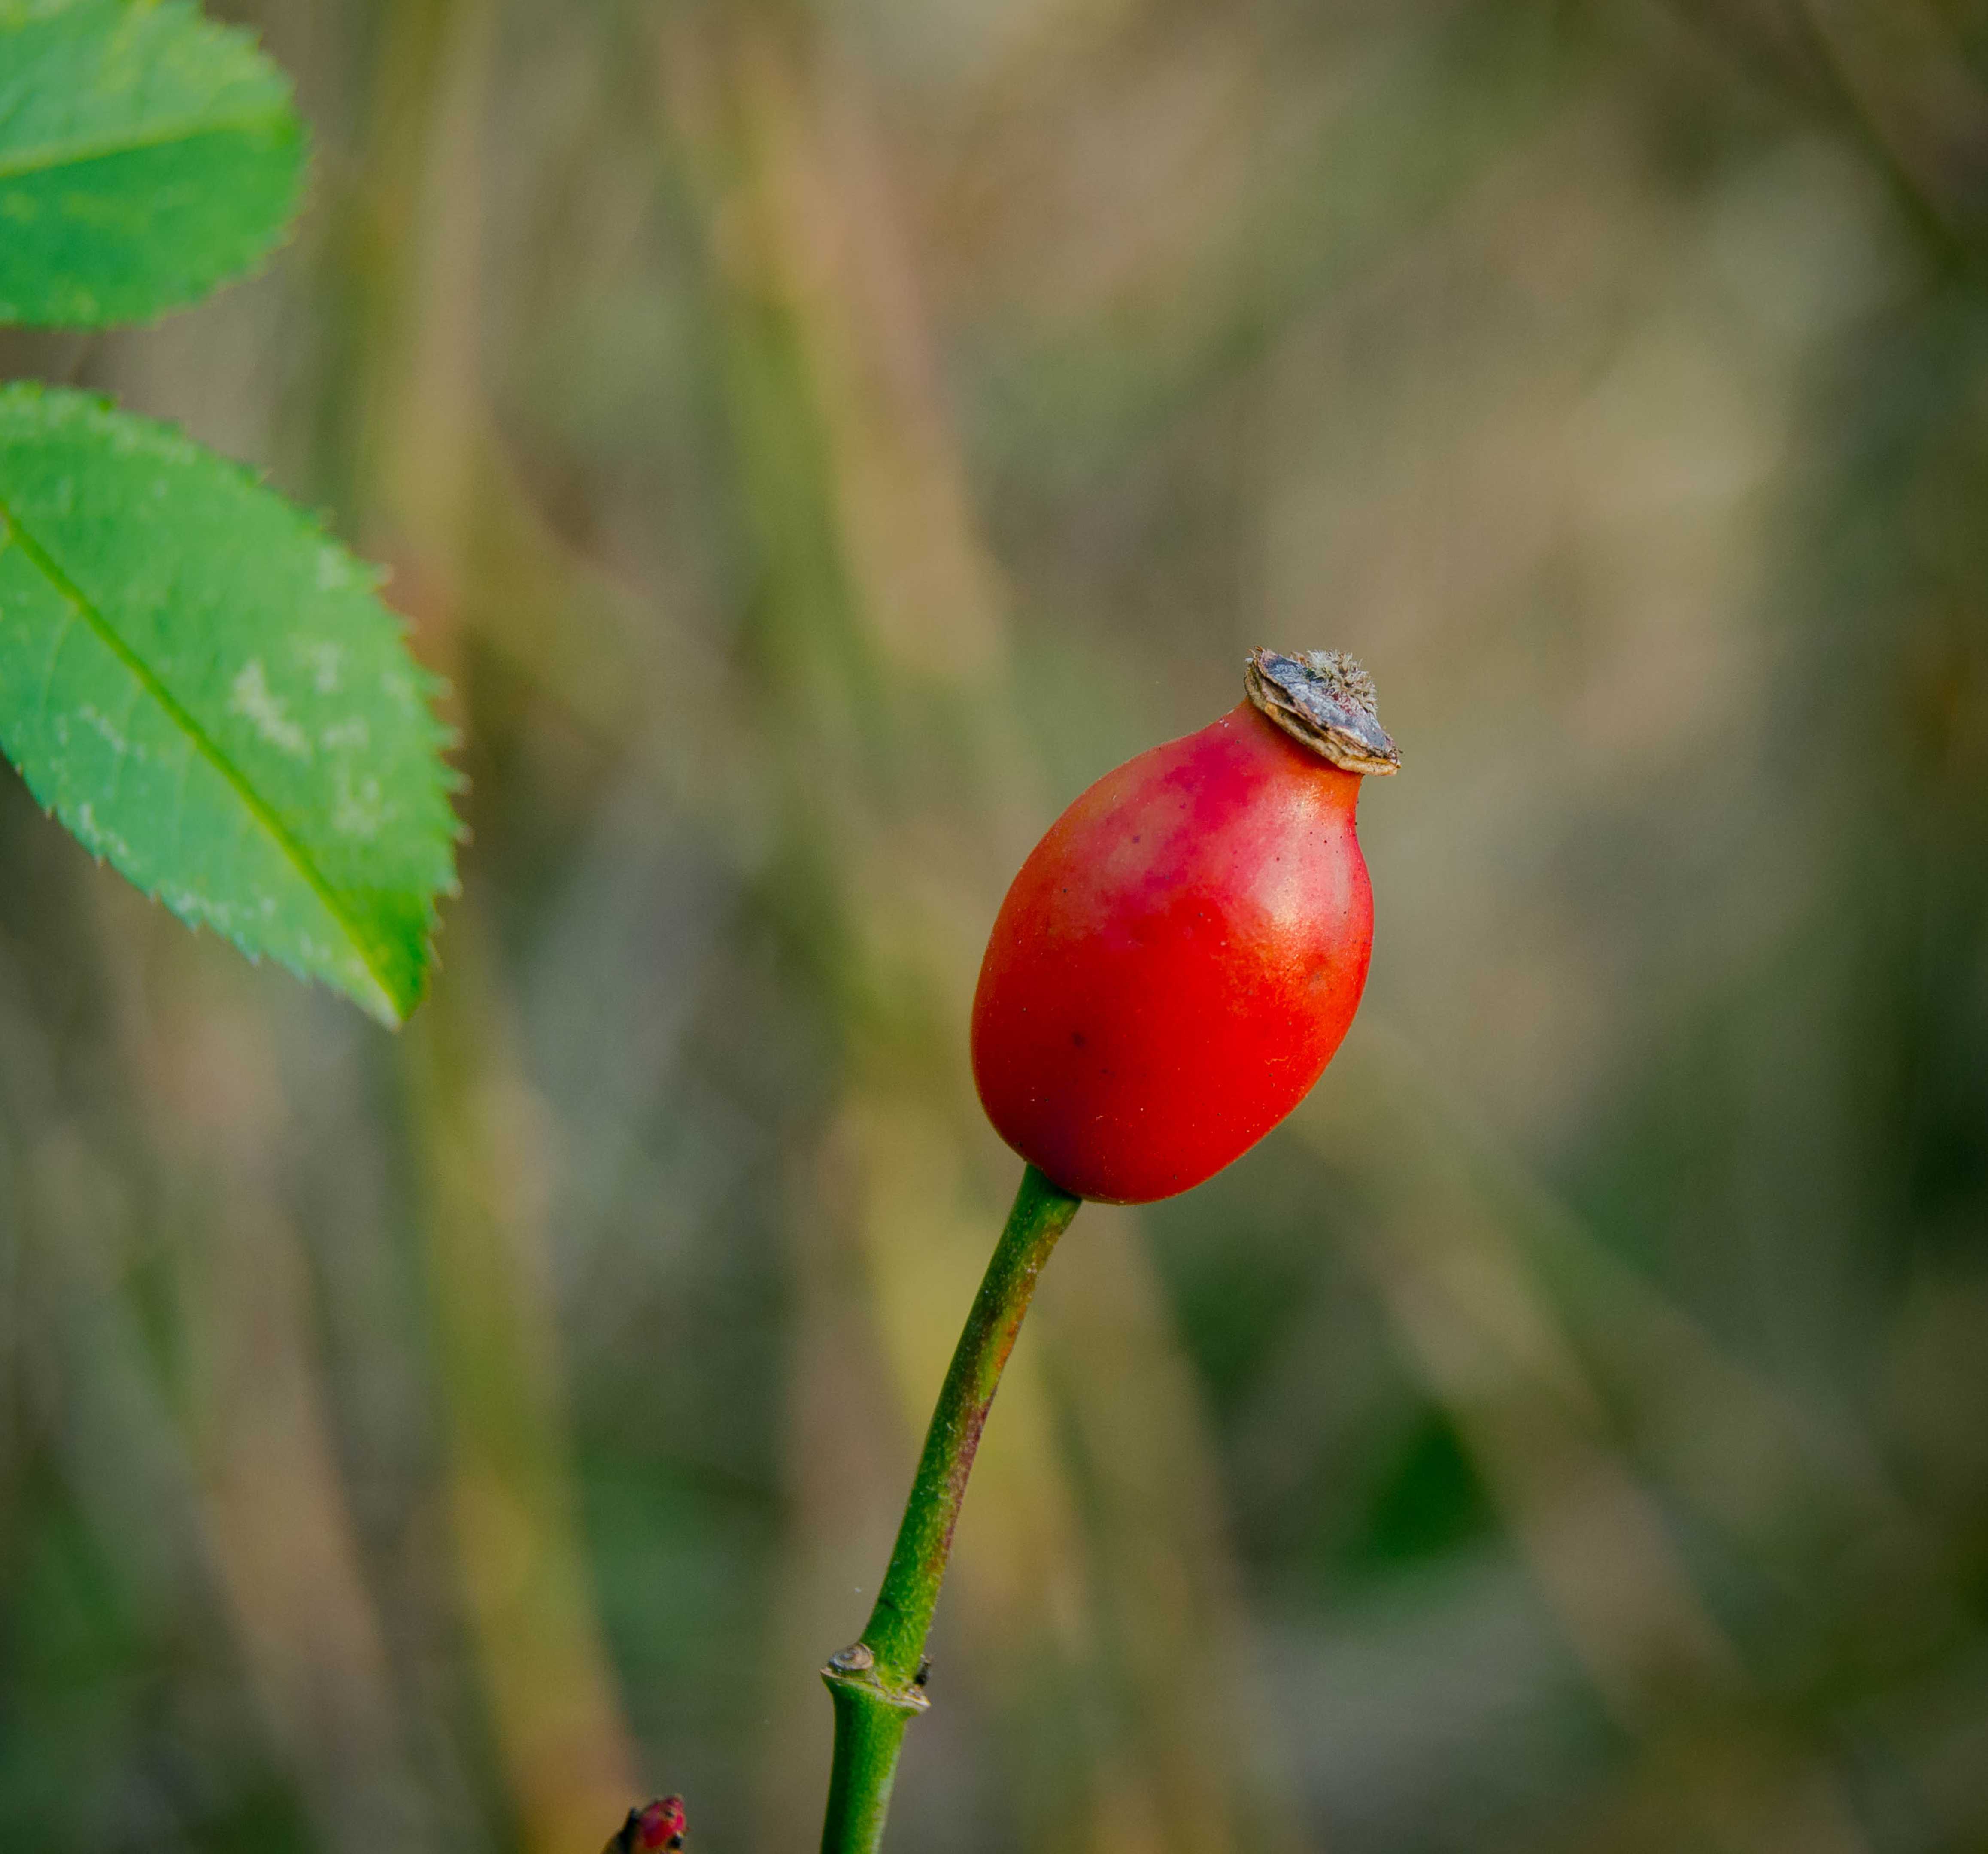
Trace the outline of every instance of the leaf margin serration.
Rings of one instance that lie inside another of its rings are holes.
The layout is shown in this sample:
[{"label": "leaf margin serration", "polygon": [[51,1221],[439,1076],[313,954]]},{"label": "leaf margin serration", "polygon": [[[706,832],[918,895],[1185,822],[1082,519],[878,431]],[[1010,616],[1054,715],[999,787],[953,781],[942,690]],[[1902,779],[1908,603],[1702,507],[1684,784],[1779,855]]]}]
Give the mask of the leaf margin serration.
[{"label": "leaf margin serration", "polygon": [[[422,813],[397,854],[424,866],[421,878],[395,888],[342,887],[299,854],[321,857],[322,841],[272,833],[304,884],[334,917],[371,980],[370,989],[177,902],[165,882],[142,878],[79,827],[73,793],[66,797],[49,766],[23,763],[0,688],[0,739],[35,796],[83,842],[191,926],[212,928],[254,961],[269,956],[301,978],[327,984],[388,1025],[398,1025],[420,1000],[432,977],[441,901],[459,891],[453,856],[466,832],[450,800],[466,783],[444,756],[456,738],[434,712],[447,685],[408,650],[406,621],[379,597],[384,573],[350,553],[316,515],[280,496],[257,472],[199,444],[177,427],[123,411],[98,396],[27,381],[0,385],[0,533],[27,539],[26,553],[47,557],[57,573],[42,580],[83,617],[111,655],[143,671],[144,657],[118,630],[116,614],[102,610],[103,592],[73,580],[66,565],[22,523],[8,475],[13,455],[32,445],[35,435],[70,431],[79,421],[130,458],[205,474],[222,496],[238,496],[286,530],[295,546],[292,571],[309,553],[320,575],[335,561],[338,595],[357,594],[390,633],[411,700],[408,737],[395,743],[422,769],[424,788],[400,794],[405,807]],[[260,789],[228,757],[200,717],[184,709],[194,722],[191,745],[238,796]],[[376,912],[356,919],[352,907],[368,901]],[[280,807],[256,822],[282,821]],[[383,964],[379,954],[389,941],[394,956]],[[148,671],[159,687],[171,695],[170,683]],[[379,905],[390,898],[394,919]]]}]

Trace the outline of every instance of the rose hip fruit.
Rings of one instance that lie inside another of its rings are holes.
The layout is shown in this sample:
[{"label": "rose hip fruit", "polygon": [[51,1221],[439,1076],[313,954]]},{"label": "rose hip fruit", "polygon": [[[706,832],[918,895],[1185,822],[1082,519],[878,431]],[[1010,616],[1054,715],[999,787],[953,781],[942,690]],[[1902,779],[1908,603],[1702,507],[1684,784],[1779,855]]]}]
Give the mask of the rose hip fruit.
[{"label": "rose hip fruit", "polygon": [[995,1128],[1012,1148],[1064,1189],[1089,1199],[1130,1204],[1189,1189],[1245,1152],[1300,1103],[1324,1070],[1356,1012],[1368,966],[1372,931],[1371,889],[1354,828],[1362,776],[1395,771],[1399,754],[1375,717],[1372,682],[1352,660],[1331,651],[1289,657],[1258,650],[1245,670],[1249,699],[1200,732],[1146,752],[1101,779],[1070,806],[1023,865],[1000,908],[984,959],[973,1009],[972,1054],[979,1094]]}]

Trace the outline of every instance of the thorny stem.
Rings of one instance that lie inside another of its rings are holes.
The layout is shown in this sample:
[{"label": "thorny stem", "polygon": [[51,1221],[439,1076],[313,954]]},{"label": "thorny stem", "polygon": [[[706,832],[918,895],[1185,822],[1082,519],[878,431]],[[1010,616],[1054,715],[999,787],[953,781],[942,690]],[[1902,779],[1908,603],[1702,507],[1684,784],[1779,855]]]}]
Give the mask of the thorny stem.
[{"label": "thorny stem", "polygon": [[835,1746],[821,1854],[874,1854],[880,1847],[898,1755],[907,1725],[928,1703],[922,1687],[923,1653],[965,1491],[989,1408],[1043,1266],[1081,1203],[1030,1165],[969,1315],[938,1397],[886,1575],[861,1639],[837,1653],[822,1671],[835,1707]]}]

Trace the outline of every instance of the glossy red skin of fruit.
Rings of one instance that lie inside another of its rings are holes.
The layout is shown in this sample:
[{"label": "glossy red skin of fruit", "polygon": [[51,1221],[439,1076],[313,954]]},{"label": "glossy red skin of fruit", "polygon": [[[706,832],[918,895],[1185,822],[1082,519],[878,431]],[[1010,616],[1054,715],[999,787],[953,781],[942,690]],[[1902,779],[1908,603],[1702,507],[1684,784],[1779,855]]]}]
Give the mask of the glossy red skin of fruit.
[{"label": "glossy red skin of fruit", "polygon": [[1150,750],[1107,775],[1075,800],[1030,854],[1002,902],[983,962],[972,1013],[972,1054],[976,1084],[989,1119],[1010,1147],[1070,1192],[1102,1202],[1146,1203],[1190,1189],[1241,1155],[1297,1105],[1323,1073],[1355,1013],[1369,966],[1372,893],[1354,827],[1361,776],[1339,769],[1244,703],[1199,732]]}]

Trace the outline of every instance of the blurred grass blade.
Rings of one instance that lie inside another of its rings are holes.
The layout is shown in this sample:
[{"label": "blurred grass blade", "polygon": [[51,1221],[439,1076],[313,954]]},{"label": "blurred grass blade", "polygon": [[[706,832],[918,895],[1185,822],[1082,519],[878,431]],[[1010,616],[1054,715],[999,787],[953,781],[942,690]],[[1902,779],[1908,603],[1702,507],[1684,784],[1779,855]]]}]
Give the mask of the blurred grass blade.
[{"label": "blurred grass blade", "polygon": [[116,413],[80,394],[20,386],[0,390],[0,745],[35,792],[90,848],[183,919],[333,986],[390,1024],[403,1018],[425,989],[437,896],[453,885],[454,821],[430,679],[408,656],[395,621],[374,596],[370,572],[304,516],[239,470],[161,426]]},{"label": "blurred grass blade", "polygon": [[88,326],[143,318],[196,299],[216,284],[249,269],[281,240],[296,206],[304,162],[304,133],[291,105],[288,80],[240,32],[213,25],[181,0],[150,6],[121,0],[0,0],[0,322]]}]

